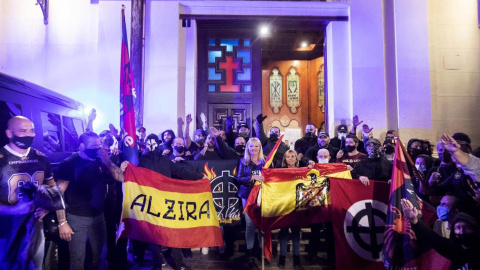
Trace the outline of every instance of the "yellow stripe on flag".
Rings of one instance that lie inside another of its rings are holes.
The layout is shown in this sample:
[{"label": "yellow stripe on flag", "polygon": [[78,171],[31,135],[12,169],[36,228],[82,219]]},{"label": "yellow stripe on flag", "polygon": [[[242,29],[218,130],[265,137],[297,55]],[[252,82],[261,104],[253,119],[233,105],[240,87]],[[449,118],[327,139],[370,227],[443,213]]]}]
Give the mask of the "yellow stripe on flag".
[{"label": "yellow stripe on flag", "polygon": [[[307,191],[305,191],[310,186],[311,180],[305,178],[303,179],[281,182],[264,182],[261,189],[262,195],[262,217],[276,217],[289,214],[295,211],[302,211],[307,209],[301,205],[302,198]],[[352,179],[350,171],[349,170],[327,175],[329,177]],[[331,203],[330,192],[327,192],[324,204],[327,205]],[[320,187],[325,177],[321,177],[317,181]],[[316,190],[318,191],[322,191],[322,187]]]},{"label": "yellow stripe on flag", "polygon": [[205,226],[220,226],[213,202],[212,195],[210,192],[196,193],[182,193],[162,191],[151,187],[143,186],[133,182],[124,182],[124,198],[122,219],[131,218],[141,221],[145,221],[154,225],[171,228],[189,228]]}]

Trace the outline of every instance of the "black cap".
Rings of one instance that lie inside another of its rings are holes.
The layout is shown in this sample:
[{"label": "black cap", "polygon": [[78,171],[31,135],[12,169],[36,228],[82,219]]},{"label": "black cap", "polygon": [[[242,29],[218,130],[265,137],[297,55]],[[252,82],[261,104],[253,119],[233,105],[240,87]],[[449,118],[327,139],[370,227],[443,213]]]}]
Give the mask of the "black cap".
[{"label": "black cap", "polygon": [[237,126],[237,130],[241,128],[241,127],[248,128],[249,130],[249,125],[248,127],[247,123],[246,123],[242,122],[244,123],[239,123]]},{"label": "black cap", "polygon": [[321,131],[318,133],[318,137],[324,136],[329,137],[329,134],[325,131]]},{"label": "black cap", "polygon": [[452,136],[457,142],[460,141],[466,142],[467,144],[471,144],[471,140],[468,135],[464,133],[459,132],[452,135]]},{"label": "black cap", "polygon": [[366,146],[367,145],[371,143],[375,144],[375,145],[379,146],[381,145],[379,140],[378,140],[374,138],[371,138],[366,142]]},{"label": "black cap", "polygon": [[348,129],[346,125],[344,124],[342,124],[337,127],[337,131],[340,133],[347,133]]},{"label": "black cap", "polygon": [[[145,132],[147,130],[142,126],[138,128],[137,131],[141,132]],[[143,130],[143,131],[140,130],[144,129]]]}]

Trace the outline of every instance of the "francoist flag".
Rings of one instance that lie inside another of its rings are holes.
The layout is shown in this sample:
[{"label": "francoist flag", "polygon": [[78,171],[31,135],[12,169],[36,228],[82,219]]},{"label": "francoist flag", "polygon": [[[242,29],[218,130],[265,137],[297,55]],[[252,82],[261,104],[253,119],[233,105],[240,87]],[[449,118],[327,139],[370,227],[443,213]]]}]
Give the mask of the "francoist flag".
[{"label": "francoist flag", "polygon": [[[430,220],[432,215],[428,212],[426,205],[416,194],[409,173],[405,157],[406,151],[400,140],[397,140],[393,170],[389,195],[389,203],[384,235],[383,258],[385,269],[414,269],[418,270],[423,269],[450,269],[450,261],[437,253],[426,243],[417,240],[415,233],[411,228],[410,222],[404,217],[400,202],[402,198],[408,199],[413,205],[423,213],[423,218],[428,217]],[[422,218],[422,214],[418,217]]]},{"label": "francoist flag", "polygon": [[[293,226],[305,226],[312,223],[324,222],[331,220],[328,210],[328,206],[330,203],[330,186],[328,177],[351,178],[351,174],[343,163],[332,163],[330,164],[317,164],[312,168],[307,167],[292,169],[263,169],[262,172],[264,179],[260,190],[260,185],[255,185],[249,196],[245,210],[256,226],[264,232],[265,246],[264,254],[267,259],[270,259],[271,253],[271,230]],[[261,206],[257,204],[258,193],[261,193]]]},{"label": "francoist flag", "polygon": [[121,105],[120,118],[120,129],[124,132],[123,147],[121,148],[125,156],[126,160],[135,165],[138,165],[139,156],[138,153],[137,139],[135,123],[135,111],[134,107],[136,95],[134,85],[133,76],[130,63],[128,48],[128,41],[126,29],[124,7],[122,4],[122,34],[121,57],[120,88],[120,101]]},{"label": "francoist flag", "polygon": [[365,186],[358,180],[349,180],[330,178],[331,194],[332,201],[331,206],[331,212],[334,231],[336,263],[336,269],[384,269],[382,259],[383,237],[385,229],[385,222],[388,205],[389,186],[387,182],[371,181],[369,186]]},{"label": "francoist flag", "polygon": [[121,237],[134,239],[145,242],[176,248],[198,248],[224,245],[217,215],[213,201],[209,179],[193,181],[172,179],[150,170],[129,164],[125,171],[123,208],[122,213],[122,223],[119,230]]}]

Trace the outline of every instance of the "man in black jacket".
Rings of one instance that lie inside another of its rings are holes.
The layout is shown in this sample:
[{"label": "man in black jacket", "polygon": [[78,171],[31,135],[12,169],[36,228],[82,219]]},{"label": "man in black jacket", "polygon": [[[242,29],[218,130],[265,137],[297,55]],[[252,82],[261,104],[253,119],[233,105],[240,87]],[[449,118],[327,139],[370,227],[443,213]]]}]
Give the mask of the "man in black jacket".
[{"label": "man in black jacket", "polygon": [[[201,173],[190,170],[190,167],[183,163],[175,163],[170,160],[167,156],[162,155],[162,153],[155,151],[150,151],[141,156],[139,162],[139,166],[156,172],[163,175],[171,178],[175,178],[187,180],[198,180],[203,178],[203,175]],[[177,248],[172,249],[175,261],[175,270],[186,269],[190,269],[188,266],[184,265],[183,260],[182,250]],[[154,259],[154,265],[153,269],[161,269],[161,263],[162,257],[159,246],[152,244],[150,246],[152,250],[152,255]]]},{"label": "man in black jacket", "polygon": [[330,139],[329,134],[325,131],[320,131],[317,138],[317,144],[309,148],[301,160],[303,165],[307,165],[310,163],[318,163],[317,156],[318,150],[322,149],[326,149],[329,151],[331,159],[330,162],[332,163],[336,162],[336,156],[339,150],[338,148],[335,148],[330,145]]},{"label": "man in black jacket", "polygon": [[316,128],[314,124],[312,123],[308,123],[305,128],[305,133],[304,137],[301,138],[296,141],[294,147],[301,159],[308,149],[313,146],[317,144],[316,132]]},{"label": "man in black jacket", "polygon": [[379,149],[381,144],[377,139],[371,138],[367,142],[366,147],[368,158],[358,162],[352,172],[351,171],[353,179],[358,179],[365,185],[369,185],[369,180],[389,181],[391,178],[393,166],[392,162],[388,161],[384,156],[380,155]]}]

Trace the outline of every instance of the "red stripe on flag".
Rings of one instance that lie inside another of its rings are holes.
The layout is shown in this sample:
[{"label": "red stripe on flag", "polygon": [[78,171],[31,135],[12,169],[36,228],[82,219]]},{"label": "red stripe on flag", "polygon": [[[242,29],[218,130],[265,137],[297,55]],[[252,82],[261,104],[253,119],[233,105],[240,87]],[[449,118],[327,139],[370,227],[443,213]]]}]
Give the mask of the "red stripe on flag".
[{"label": "red stripe on flag", "polygon": [[216,226],[208,226],[188,228],[171,228],[154,225],[145,221],[141,221],[134,219],[126,218],[128,219],[123,219],[125,226],[121,236],[123,238],[130,238],[149,243],[152,243],[168,247],[179,248],[194,248],[218,246],[224,246],[220,228]]},{"label": "red stripe on flag", "polygon": [[[132,165],[134,164],[129,164],[125,171],[125,182],[132,182],[140,184],[138,185],[154,188],[159,190],[168,192],[195,193],[211,192],[210,180],[206,179],[196,180],[196,181],[172,179],[148,169],[143,168]],[[183,184],[181,190],[179,190],[179,186]],[[155,182],[151,181],[155,178]]]},{"label": "red stripe on flag", "polygon": [[[305,167],[301,168],[294,169],[290,168],[277,168],[273,169],[271,168],[262,170],[262,175],[266,178],[265,183],[273,183],[288,182],[296,179],[300,176],[307,177],[307,175],[312,169]],[[346,163],[331,163],[329,164],[315,164],[314,169],[318,170],[320,175],[327,175],[340,172],[343,172],[347,170]]]}]

